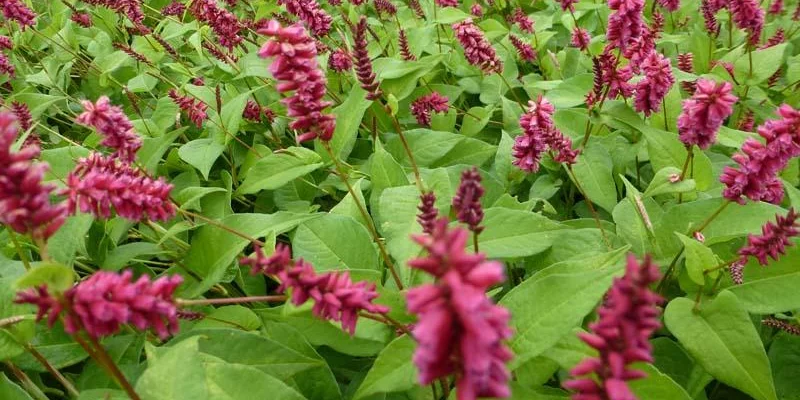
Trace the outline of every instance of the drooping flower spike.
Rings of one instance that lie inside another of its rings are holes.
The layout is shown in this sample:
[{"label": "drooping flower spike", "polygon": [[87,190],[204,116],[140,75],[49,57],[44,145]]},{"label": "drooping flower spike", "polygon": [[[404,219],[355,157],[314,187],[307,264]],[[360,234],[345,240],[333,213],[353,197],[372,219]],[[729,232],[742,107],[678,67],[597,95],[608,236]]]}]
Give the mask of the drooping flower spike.
[{"label": "drooping flower spike", "polygon": [[6,19],[16,21],[19,25],[21,30],[25,30],[26,28],[35,24],[36,14],[26,5],[20,0],[0,0],[0,10],[5,18]]},{"label": "drooping flower spike", "polygon": [[193,0],[190,4],[189,11],[196,19],[209,25],[216,35],[221,45],[230,51],[244,40],[240,33],[242,25],[235,15],[229,11],[219,7],[216,0]]},{"label": "drooping flower spike", "polygon": [[726,118],[730,116],[733,110],[733,106],[739,98],[732,94],[733,88],[731,84],[727,82],[717,83],[711,80],[701,79],[696,82],[696,90],[692,97],[684,101],[682,110],[677,123],[681,141],[687,146],[696,145],[702,149],[707,149],[716,139],[717,132]]},{"label": "drooping flower spike", "polygon": [[454,31],[457,38],[463,47],[466,59],[470,64],[478,67],[486,73],[501,73],[503,69],[503,65],[491,44],[485,37],[483,32],[474,24],[471,18],[468,18],[463,21],[452,25]]},{"label": "drooping flower spike", "polygon": [[446,113],[449,107],[448,102],[448,98],[437,92],[432,92],[413,101],[410,107],[412,115],[415,117],[418,123],[423,126],[430,126],[432,112],[442,113]]},{"label": "drooping flower spike", "polygon": [[177,90],[173,88],[168,93],[168,95],[181,110],[186,113],[187,117],[194,123],[197,128],[202,128],[203,123],[208,117],[206,110],[208,107],[205,103],[188,95],[180,95]]},{"label": "drooping flower spike", "polygon": [[137,152],[142,145],[142,141],[136,133],[131,122],[120,107],[112,105],[108,96],[102,96],[94,103],[87,100],[82,102],[84,112],[77,117],[75,123],[95,128],[104,138],[100,144],[115,150],[114,157],[126,162],[132,162],[135,158]]},{"label": "drooping flower spike", "polygon": [[664,98],[667,94],[674,83],[675,79],[672,73],[670,60],[656,51],[651,51],[649,56],[642,61],[641,67],[644,78],[637,83],[635,87],[635,110],[641,112],[648,116],[652,113],[658,111]]},{"label": "drooping flower spike", "polygon": [[775,222],[767,222],[762,228],[762,233],[759,235],[749,235],[747,241],[747,245],[739,250],[740,262],[745,263],[750,256],[755,257],[758,261],[760,265],[764,266],[768,264],[768,257],[776,260],[782,255],[786,253],[786,247],[793,245],[790,239],[800,234],[800,225],[797,220],[800,216],[794,209],[790,209],[786,216],[777,215]]}]

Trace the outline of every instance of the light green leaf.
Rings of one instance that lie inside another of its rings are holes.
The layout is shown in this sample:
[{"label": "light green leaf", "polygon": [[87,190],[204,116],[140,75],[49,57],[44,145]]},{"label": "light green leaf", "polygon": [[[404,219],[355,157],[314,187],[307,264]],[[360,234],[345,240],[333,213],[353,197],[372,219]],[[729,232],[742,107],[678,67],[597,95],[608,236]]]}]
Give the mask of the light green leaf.
[{"label": "light green leaf", "polygon": [[378,356],[357,391],[353,398],[357,400],[379,393],[403,392],[410,389],[417,385],[417,370],[411,361],[416,344],[409,336],[403,335],[392,341]]},{"label": "light green leaf", "polygon": [[[346,160],[353,149],[358,135],[358,131],[364,115],[367,109],[371,106],[373,102],[365,98],[366,92],[359,86],[354,86],[343,103],[333,109],[332,113],[336,119],[336,126],[332,139],[328,142],[332,150],[341,160]],[[315,143],[315,148],[325,162],[330,160],[329,154],[322,146],[320,140]]]},{"label": "light green leaf", "polygon": [[576,164],[573,167],[574,174],[579,184],[583,189],[590,200],[607,211],[612,212],[617,202],[617,195],[616,186],[612,175],[613,169],[613,162],[610,155],[606,149],[596,141],[590,141],[588,145],[581,153]]},{"label": "light green leaf", "polygon": [[748,263],[744,270],[744,283],[740,285],[732,285],[726,289],[735,294],[743,308],[753,314],[770,314],[800,309],[800,291],[796,289],[800,286],[800,271],[797,267],[797,261],[800,257],[800,247],[794,246],[787,249],[787,253],[775,261],[771,262],[767,268],[763,268],[754,261]]},{"label": "light green leaf", "polygon": [[156,244],[145,242],[135,242],[119,246],[107,254],[103,262],[103,269],[113,271],[118,271],[122,269],[133,259],[143,256],[149,256],[145,258],[149,260],[153,256],[163,252],[163,250]]},{"label": "light green leaf", "polygon": [[232,99],[225,102],[222,107],[220,115],[222,126],[228,133],[225,137],[226,143],[230,142],[239,131],[240,124],[243,117],[242,115],[248,99],[249,99],[251,94],[249,91],[238,95]]},{"label": "light green leaf", "polygon": [[739,82],[752,86],[757,86],[766,80],[784,65],[784,53],[789,43],[782,43],[765,49],[755,50],[750,55],[746,54],[738,58],[734,65],[734,74]]},{"label": "light green leaf", "polygon": [[[479,236],[479,250],[492,258],[525,257],[540,253],[548,249],[551,245],[553,240],[565,227],[537,213],[515,210],[499,207],[486,208],[483,224],[486,228]],[[471,244],[468,249],[472,251]]]},{"label": "light green leaf", "polygon": [[667,327],[692,356],[713,376],[721,381],[750,395],[759,400],[777,400],[773,384],[770,366],[761,340],[748,314],[741,306],[731,292],[723,291],[714,300],[703,302],[698,313],[694,311],[694,302],[687,298],[677,298],[671,301],[666,308],[664,318]]},{"label": "light green leaf", "polygon": [[644,379],[639,379],[630,381],[630,388],[639,399],[658,400],[692,400],[692,397],[679,385],[667,375],[660,372],[657,368],[650,364],[639,364],[637,369],[644,371],[647,375]]},{"label": "light green leaf", "polygon": [[255,165],[249,170],[242,184],[237,190],[236,194],[252,194],[264,190],[275,190],[295,179],[303,176],[319,168],[323,165],[321,157],[314,151],[301,147],[290,147],[279,152],[277,151],[257,161]]},{"label": "light green leaf", "polygon": [[417,188],[411,185],[386,189],[382,193],[379,204],[381,212],[380,229],[386,239],[386,247],[390,254],[396,262],[398,272],[405,284],[411,285],[415,271],[407,267],[407,261],[421,252],[421,247],[410,239],[411,234],[418,234],[422,232],[422,228],[416,220],[417,208],[420,202],[420,194]]},{"label": "light green leaf", "polygon": [[45,285],[52,291],[62,292],[72,287],[74,280],[74,273],[72,269],[61,264],[50,262],[41,262],[36,265],[20,278],[16,281],[15,286],[18,290]]},{"label": "light green leaf", "polygon": [[[677,232],[674,234],[680,239],[684,246],[686,268],[689,276],[696,284],[703,285],[705,281],[704,271],[718,266],[721,262],[711,249],[706,246],[702,243]],[[710,273],[710,276],[713,280],[720,272],[716,270]]]},{"label": "light green leaf", "polygon": [[369,233],[365,227],[354,219],[348,216],[332,214],[325,214],[321,217],[304,222],[297,229],[292,242],[292,246],[295,257],[307,260],[319,271],[350,269],[379,269],[378,256]]},{"label": "light green leaf", "polygon": [[32,400],[28,393],[16,384],[10,380],[8,378],[3,372],[0,372],[0,397],[4,400]]},{"label": "light green leaf", "polygon": [[178,154],[180,158],[200,171],[204,178],[207,179],[214,162],[218,159],[225,149],[224,145],[210,138],[194,140],[180,147]]},{"label": "light green leaf", "polygon": [[644,196],[647,197],[653,197],[658,195],[676,193],[684,193],[694,190],[696,185],[694,179],[686,179],[676,182],[672,182],[671,180],[673,176],[680,176],[681,170],[672,166],[660,169],[650,183],[645,191]]},{"label": "light green leaf", "polygon": [[49,238],[47,242],[48,251],[53,260],[57,261],[66,265],[72,265],[78,251],[83,248],[87,233],[92,225],[93,219],[92,214],[77,214],[67,218],[65,222],[54,235]]}]

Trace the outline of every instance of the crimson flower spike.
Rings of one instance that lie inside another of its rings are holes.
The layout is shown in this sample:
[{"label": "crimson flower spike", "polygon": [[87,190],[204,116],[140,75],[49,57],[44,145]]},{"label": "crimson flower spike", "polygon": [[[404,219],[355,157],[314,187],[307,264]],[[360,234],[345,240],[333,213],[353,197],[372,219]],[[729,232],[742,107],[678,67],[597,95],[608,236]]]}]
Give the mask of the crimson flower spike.
[{"label": "crimson flower spike", "polygon": [[786,216],[777,215],[775,223],[769,221],[763,226],[761,235],[749,235],[747,241],[747,245],[739,250],[740,262],[744,264],[749,256],[755,257],[758,261],[760,265],[764,266],[768,264],[768,257],[777,260],[781,255],[785,254],[787,247],[792,245],[791,238],[800,234],[800,226],[797,221],[799,216],[795,209],[790,209]]},{"label": "crimson flower spike", "polygon": [[376,75],[373,70],[372,63],[368,55],[366,34],[368,29],[366,17],[362,16],[357,25],[353,26],[354,42],[354,48],[353,53],[355,60],[357,76],[362,88],[367,91],[366,99],[371,100],[376,100],[383,94],[379,87],[380,82],[375,80]]}]

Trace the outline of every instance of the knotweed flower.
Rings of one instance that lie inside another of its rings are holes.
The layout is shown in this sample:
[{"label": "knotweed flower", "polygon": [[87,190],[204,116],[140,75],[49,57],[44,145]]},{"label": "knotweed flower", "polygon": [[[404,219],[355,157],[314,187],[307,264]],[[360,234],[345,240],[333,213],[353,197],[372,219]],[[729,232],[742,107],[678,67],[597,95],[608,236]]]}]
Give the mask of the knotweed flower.
[{"label": "knotweed flower", "polygon": [[221,45],[230,51],[242,42],[243,38],[240,36],[241,24],[234,14],[218,6],[216,0],[193,0],[189,8],[189,12],[199,21],[203,22],[209,25],[216,35]]},{"label": "knotweed flower", "polygon": [[135,159],[137,151],[142,145],[142,141],[136,133],[131,122],[120,107],[112,105],[109,98],[102,95],[95,103],[85,100],[81,102],[84,110],[74,121],[79,124],[96,129],[104,138],[100,144],[115,150],[114,156],[125,162],[131,162]]},{"label": "knotweed flower", "polygon": [[775,46],[784,42],[785,40],[785,32],[782,28],[778,28],[774,34],[765,42],[766,43],[758,48],[764,49]]},{"label": "knotweed flower", "polygon": [[335,271],[317,274],[311,264],[303,260],[292,261],[288,246],[278,245],[274,254],[269,257],[265,257],[262,250],[257,246],[255,258],[243,258],[240,263],[252,267],[251,273],[259,273],[277,276],[281,283],[278,291],[283,292],[291,289],[291,300],[294,305],[302,305],[311,298],[314,302],[312,313],[320,318],[340,322],[343,329],[352,336],[355,332],[358,315],[361,310],[378,314],[386,314],[389,310],[386,306],[373,304],[373,300],[378,297],[374,284],[364,281],[352,282],[348,271]]},{"label": "knotweed flower", "polygon": [[764,22],[764,11],[760,7],[758,2],[754,0],[729,0],[728,5],[733,17],[733,21],[738,28],[745,30],[748,34],[748,40],[751,45],[756,45],[760,38]]},{"label": "knotweed flower", "polygon": [[680,0],[657,0],[658,4],[665,8],[667,10],[671,12],[677,11],[680,6]]},{"label": "knotweed flower", "polygon": [[304,22],[315,36],[323,36],[327,35],[331,28],[332,21],[332,17],[324,11],[316,0],[278,0],[278,4],[285,5],[288,12],[296,16]]},{"label": "knotweed flower", "polygon": [[448,112],[448,98],[437,92],[432,92],[413,101],[410,107],[412,115],[416,118],[418,124],[425,126],[430,126],[432,112],[443,113]]},{"label": "knotweed flower", "polygon": [[797,220],[799,216],[794,209],[790,209],[786,216],[776,215],[776,223],[768,222],[762,226],[762,231],[761,235],[749,235],[747,241],[747,245],[739,250],[740,261],[744,264],[749,256],[755,257],[758,261],[760,265],[764,266],[768,264],[768,257],[776,260],[786,252],[786,247],[792,246],[790,239],[800,234],[800,226]]},{"label": "knotweed flower", "polygon": [[509,18],[512,23],[515,23],[519,26],[520,30],[531,35],[534,31],[534,21],[528,17],[528,15],[520,8],[516,8],[513,14]]},{"label": "knotweed flower", "polygon": [[434,0],[436,4],[437,5],[441,7],[458,7],[459,5],[458,0]]},{"label": "knotweed flower", "polygon": [[782,0],[773,0],[767,12],[771,15],[779,15],[783,13],[784,9],[784,1]]},{"label": "knotweed flower", "polygon": [[222,62],[231,64],[238,62],[238,57],[231,53],[227,54],[220,49],[215,45],[206,41],[202,42],[202,47],[208,51],[213,57]]},{"label": "knotweed flower", "polygon": [[535,101],[529,101],[529,109],[521,116],[519,122],[524,134],[516,137],[513,149],[514,165],[527,172],[538,172],[541,154],[549,147],[554,153],[554,161],[570,164],[575,163],[579,151],[573,150],[571,140],[556,129],[552,119],[554,108],[548,100],[541,96]]},{"label": "knotweed flower", "polygon": [[715,14],[717,10],[713,8],[713,4],[711,0],[702,0],[700,9],[703,16],[705,29],[709,34],[713,36],[717,36],[719,32],[719,25],[716,18]]},{"label": "knotweed flower", "polygon": [[37,322],[47,317],[47,321],[48,327],[52,328],[64,310],[64,306],[47,290],[46,284],[38,287],[25,290],[18,292],[14,301],[16,304],[30,304],[37,307],[37,311],[36,320]]},{"label": "knotweed flower", "polygon": [[724,121],[733,111],[732,107],[738,99],[732,92],[733,88],[731,84],[727,82],[716,83],[710,80],[701,79],[696,82],[696,90],[692,97],[684,101],[682,110],[677,123],[681,141],[688,146],[696,145],[702,149],[706,149],[715,142],[717,132]]},{"label": "knotweed flower", "polygon": [[457,38],[463,47],[467,61],[472,65],[479,67],[487,74],[494,73],[501,73],[503,69],[502,62],[497,55],[494,49],[485,37],[483,33],[473,22],[471,18],[468,18],[463,21],[452,25],[454,31]]},{"label": "knotweed flower", "polygon": [[33,126],[33,122],[29,107],[26,104],[15,101],[12,101],[11,105],[11,109],[14,114],[18,120],[19,124],[23,131],[27,131]]},{"label": "knotweed flower", "polygon": [[[649,289],[649,285],[660,280],[659,270],[647,256],[641,266],[631,254],[628,258],[625,276],[621,278],[616,278],[603,303],[598,309],[599,320],[589,325],[591,332],[578,335],[584,342],[598,351],[600,356],[593,358],[586,358],[571,370],[571,374],[575,379],[564,382],[564,387],[577,392],[573,398],[590,399],[636,399],[626,382],[647,376],[640,370],[632,369],[630,365],[637,362],[653,362],[652,347],[648,340],[651,334],[661,326],[658,317],[659,311],[657,306],[663,302],[662,298]],[[590,374],[597,375],[595,380]]]},{"label": "knotweed flower", "polygon": [[617,57],[606,51],[599,56],[602,73],[602,78],[604,86],[608,87],[607,98],[614,99],[620,96],[627,98],[633,94],[634,90],[633,85],[628,81],[633,77],[633,72],[629,66],[619,67]]},{"label": "knotweed flower", "polygon": [[614,10],[614,13],[609,16],[607,32],[608,47],[613,48],[617,48],[622,51],[625,51],[632,40],[642,35],[646,28],[642,18],[642,13],[644,6],[644,0],[609,0],[608,5],[610,9]]},{"label": "knotweed flower", "polygon": [[415,15],[420,19],[425,19],[425,15],[424,10],[423,10],[421,5],[418,0],[408,0],[408,6],[413,10]]},{"label": "knotweed flower", "polygon": [[335,72],[340,73],[348,71],[352,69],[353,61],[351,56],[346,49],[337,49],[330,54],[328,62],[328,67]]},{"label": "knotweed flower", "polygon": [[531,62],[535,60],[537,56],[536,52],[531,45],[515,35],[509,34],[509,39],[517,51],[520,59]]},{"label": "knotweed flower", "polygon": [[0,5],[3,16],[7,19],[16,21],[19,25],[21,30],[25,30],[29,26],[33,26],[35,23],[35,19],[37,15],[20,0],[0,0]]},{"label": "knotweed flower", "polygon": [[153,63],[149,60],[143,55],[137,52],[132,48],[126,44],[120,43],[113,43],[113,47],[124,52],[130,57],[149,66],[154,67]]},{"label": "knotweed flower", "polygon": [[571,41],[572,46],[576,47],[583,51],[587,50],[590,42],[591,38],[587,30],[579,27],[575,27],[572,32]]},{"label": "knotweed flower", "polygon": [[439,211],[435,206],[436,197],[434,191],[424,193],[420,197],[420,205],[418,206],[419,214],[417,214],[417,221],[421,226],[424,233],[430,234],[432,233],[437,219],[439,215]]},{"label": "knotweed flower", "polygon": [[795,21],[800,21],[800,3],[798,3],[792,15],[792,20]]},{"label": "knotweed flower", "polygon": [[252,100],[248,100],[243,111],[242,116],[244,119],[254,122],[261,122],[261,108],[256,102]]},{"label": "knotweed flower", "polygon": [[178,93],[176,89],[171,89],[168,93],[168,95],[179,108],[186,113],[189,119],[199,128],[201,128],[203,123],[208,117],[206,112],[207,108],[206,104],[188,95],[183,96]]},{"label": "knotweed flower", "polygon": [[89,4],[103,6],[128,17],[140,32],[147,32],[150,30],[142,24],[145,16],[142,10],[142,4],[141,0],[85,0],[85,2]]},{"label": "knotweed flower", "polygon": [[376,100],[383,94],[379,88],[380,82],[375,80],[375,74],[373,70],[371,61],[368,54],[367,47],[366,31],[368,30],[366,17],[362,16],[353,31],[354,37],[354,55],[356,62],[356,66],[357,76],[362,88],[368,92],[366,96],[367,100]]},{"label": "knotweed flower", "polygon": [[800,336],[800,326],[793,324],[789,322],[772,317],[767,317],[762,320],[762,324],[770,327],[784,331],[792,335]]},{"label": "knotweed flower", "polygon": [[9,50],[13,49],[14,45],[12,40],[9,36],[0,35],[0,50]]},{"label": "knotweed flower", "polygon": [[574,10],[574,4],[578,3],[578,0],[558,0],[559,3],[563,11],[567,11],[568,10],[572,12],[576,11]]},{"label": "knotweed flower", "polygon": [[414,61],[418,58],[411,52],[408,40],[404,30],[400,28],[399,33],[399,44],[400,54],[403,60],[410,61]]},{"label": "knotweed flower", "polygon": [[456,211],[458,220],[468,226],[470,230],[477,234],[485,228],[479,225],[483,221],[484,214],[480,199],[484,193],[484,189],[481,183],[482,178],[475,166],[473,168],[463,171],[458,189],[452,201],[453,209]]},{"label": "knotweed flower", "polygon": [[47,169],[47,164],[37,164],[32,161],[41,153],[39,147],[34,145],[24,147],[16,152],[12,152],[12,146],[17,138],[18,130],[17,119],[15,115],[9,112],[0,112],[0,222],[21,234],[30,234],[36,239],[46,239],[56,232],[64,222],[66,208],[61,204],[53,205],[50,201],[50,195],[55,186],[47,185],[42,183],[44,174]]},{"label": "knotweed flower", "polygon": [[800,129],[800,112],[785,104],[778,108],[777,112],[780,119],[767,121],[758,128],[759,135],[766,140],[766,145],[749,137],[742,146],[742,153],[734,154],[733,159],[739,164],[738,168],[726,167],[719,180],[727,186],[722,195],[727,199],[743,203],[742,195],[754,201],[766,201],[772,203],[779,203],[783,197],[782,185],[777,175],[787,164],[790,159],[800,155],[800,138],[797,134]]},{"label": "knotweed flower", "polygon": [[11,78],[14,78],[16,75],[16,70],[14,66],[5,54],[0,53],[0,73],[7,75]]},{"label": "knotweed flower", "polygon": [[511,314],[504,308],[493,304],[485,293],[488,288],[504,280],[502,263],[485,261],[485,255],[465,252],[464,247],[469,237],[469,232],[461,228],[448,229],[447,218],[438,219],[431,234],[413,236],[414,240],[428,251],[428,256],[411,260],[408,266],[425,271],[436,278],[436,282],[409,289],[407,296],[408,311],[418,316],[418,322],[414,326],[412,333],[418,344],[413,360],[419,371],[419,383],[426,385],[438,379],[455,373],[459,400],[472,400],[478,397],[508,397],[510,393],[508,382],[510,375],[505,364],[514,356],[504,342],[513,334],[508,325]]},{"label": "knotweed flower", "polygon": [[70,19],[79,25],[85,28],[90,28],[93,24],[92,19],[90,14],[85,12],[76,12],[71,15]]},{"label": "knotweed flower", "polygon": [[118,216],[133,221],[141,221],[145,219],[164,221],[169,220],[175,213],[175,209],[169,197],[173,186],[162,178],[154,179],[146,176],[144,172],[128,164],[122,163],[117,160],[95,153],[86,158],[81,159],[67,178],[67,188],[62,192],[68,196],[68,211],[73,214],[77,209],[85,213],[91,213],[99,218],[107,219],[111,217],[112,206]]},{"label": "knotweed flower", "polygon": [[737,285],[743,284],[743,270],[746,264],[740,261],[742,260],[738,260],[730,265],[728,269],[731,277],[732,282]]},{"label": "knotweed flower", "polygon": [[263,58],[275,57],[269,68],[273,76],[281,82],[276,86],[279,92],[295,92],[291,96],[282,100],[288,110],[288,116],[296,118],[288,127],[302,132],[297,138],[298,142],[312,140],[318,137],[325,142],[331,139],[335,129],[335,117],[322,111],[332,103],[323,100],[326,90],[326,79],[316,59],[317,51],[314,42],[300,23],[284,28],[275,20],[271,20],[266,28],[258,32],[273,37],[260,48],[259,56]]},{"label": "knotweed flower", "polygon": [[481,5],[477,3],[476,3],[471,6],[470,11],[472,15],[479,18],[483,16],[483,9]]},{"label": "knotweed flower", "polygon": [[[686,53],[682,53],[678,54],[677,59],[677,68],[681,71],[689,73],[694,73],[693,62],[693,54],[690,52]],[[696,86],[695,81],[685,81],[681,83],[681,87],[686,91],[690,93],[694,93]]]},{"label": "knotweed flower", "polygon": [[390,0],[374,0],[374,5],[378,13],[383,13],[389,16],[394,16],[397,12],[397,8],[392,4]]},{"label": "knotweed flower", "polygon": [[747,132],[752,132],[755,124],[754,112],[748,108],[744,113],[743,117],[740,120],[737,125],[737,129]]},{"label": "knotweed flower", "polygon": [[641,67],[645,78],[638,82],[636,86],[635,107],[636,111],[643,112],[648,116],[652,113],[660,109],[661,103],[675,81],[671,69],[670,60],[654,50],[642,63]]},{"label": "knotweed flower", "polygon": [[169,4],[161,9],[161,14],[164,16],[182,16],[185,11],[186,7],[184,4],[176,0],[174,0]]}]

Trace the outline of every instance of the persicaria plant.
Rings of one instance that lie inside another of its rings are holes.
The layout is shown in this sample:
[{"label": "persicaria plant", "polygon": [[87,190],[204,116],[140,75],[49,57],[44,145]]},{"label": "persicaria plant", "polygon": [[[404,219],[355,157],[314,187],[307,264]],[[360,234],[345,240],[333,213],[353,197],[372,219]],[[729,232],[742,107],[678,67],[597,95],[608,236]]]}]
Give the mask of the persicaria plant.
[{"label": "persicaria plant", "polygon": [[796,0],[540,0],[529,2],[495,0],[0,0],[0,381],[0,399],[279,400],[472,400],[480,398],[607,400],[797,400],[796,360],[800,357],[800,245],[800,3]]}]

